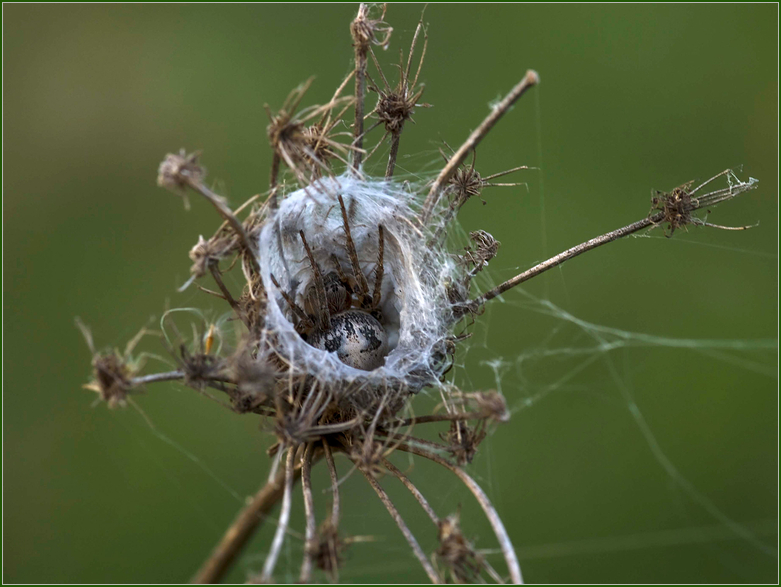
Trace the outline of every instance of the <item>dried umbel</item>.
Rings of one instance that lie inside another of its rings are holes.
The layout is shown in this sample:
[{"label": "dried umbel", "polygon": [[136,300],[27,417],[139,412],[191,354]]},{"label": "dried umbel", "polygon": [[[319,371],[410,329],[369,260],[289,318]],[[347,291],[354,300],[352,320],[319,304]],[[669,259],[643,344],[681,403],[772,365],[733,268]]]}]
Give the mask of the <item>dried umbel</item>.
[{"label": "dried umbel", "polygon": [[[531,69],[456,151],[449,148],[442,171],[430,182],[401,182],[393,176],[402,132],[421,94],[418,81],[425,52],[425,34],[419,63],[413,77],[410,62],[423,25],[418,24],[398,86],[391,88],[371,47],[388,47],[392,28],[363,4],[351,26],[356,69],[338,87],[329,104],[301,108],[309,82],[294,91],[280,110],[270,114],[268,134],[273,157],[267,197],[253,197],[235,210],[204,184],[206,175],[195,154],[169,154],[160,166],[158,183],[180,195],[191,189],[210,202],[224,221],[210,238],[200,237],[190,252],[192,278],[186,283],[225,300],[239,335],[230,340],[223,321],[210,322],[192,309],[168,310],[161,321],[165,344],[179,367],[171,372],[141,375],[143,360],[133,355],[138,336],[124,352],[95,353],[88,329],[82,328],[93,352],[94,379],[88,386],[112,407],[134,402],[128,395],[148,384],[176,379],[204,394],[223,393],[229,401],[212,396],[238,414],[258,414],[275,436],[271,477],[236,520],[193,580],[212,583],[222,577],[263,518],[281,500],[277,530],[258,581],[270,582],[288,529],[294,483],[301,481],[307,525],[299,580],[311,581],[315,567],[336,579],[350,539],[342,536],[337,455],[360,472],[391,514],[431,582],[488,580],[522,582],[520,567],[503,522],[483,491],[464,470],[493,426],[509,420],[504,398],[495,391],[463,392],[446,380],[449,367],[484,304],[515,286],[582,253],[622,237],[667,222],[670,232],[688,225],[715,226],[693,214],[755,187],[756,181],[741,182],[730,169],[692,189],[690,183],[653,199],[653,208],[646,218],[566,250],[488,291],[475,295],[472,281],[499,253],[499,242],[484,230],[473,231],[459,250],[447,250],[447,237],[459,210],[486,187],[521,185],[491,181],[527,166],[482,176],[475,167],[475,150],[489,131],[520,97],[540,81]],[[397,450],[430,460],[453,473],[469,489],[490,521],[507,567],[506,575],[492,568],[462,532],[458,516],[439,517],[412,481],[388,459]],[[383,473],[400,480],[430,517],[441,544],[435,553],[425,553],[378,480]],[[330,511],[318,528],[310,479],[312,466],[324,459],[331,479]],[[388,135],[392,141],[384,178],[366,177],[364,164]],[[442,400],[431,414],[412,416],[411,403],[424,391]],[[364,116],[366,79],[384,81],[370,87],[380,95],[376,109]],[[231,270],[240,271],[245,282],[241,294],[232,293],[221,276]],[[439,443],[414,436],[416,426],[439,424]],[[175,324],[180,316],[197,316],[190,341]],[[364,123],[386,130],[369,150]],[[351,105],[356,110],[352,132],[340,131],[343,115]],[[729,186],[703,194],[705,187],[722,176]],[[355,97],[339,96],[354,75]],[[280,181],[285,164],[293,187]],[[208,275],[215,281],[217,292],[202,284]],[[367,72],[369,51],[377,71]]]}]

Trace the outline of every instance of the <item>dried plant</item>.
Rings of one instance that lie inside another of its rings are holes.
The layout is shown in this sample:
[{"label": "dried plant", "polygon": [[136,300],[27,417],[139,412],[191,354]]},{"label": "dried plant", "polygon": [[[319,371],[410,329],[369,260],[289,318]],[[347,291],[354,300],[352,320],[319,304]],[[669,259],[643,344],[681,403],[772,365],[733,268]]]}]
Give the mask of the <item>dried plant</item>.
[{"label": "dried plant", "polygon": [[[433,181],[419,186],[393,179],[400,137],[423,91],[418,82],[426,47],[425,34],[417,71],[411,76],[412,55],[424,25],[416,28],[407,61],[401,56],[399,84],[390,86],[371,47],[389,45],[392,28],[384,22],[385,12],[371,19],[369,7],[362,4],[351,27],[356,67],[325,105],[299,109],[310,82],[293,91],[277,113],[269,112],[268,136],[273,153],[270,189],[264,202],[256,196],[234,211],[204,184],[206,173],[195,154],[169,154],[160,166],[158,184],[184,197],[189,189],[208,199],[224,220],[210,239],[201,237],[190,252],[192,283],[226,302],[238,324],[239,338],[230,345],[216,325],[200,321],[188,342],[167,312],[162,323],[167,349],[179,365],[172,371],[142,375],[144,360],[132,354],[144,328],[125,351],[96,352],[88,328],[80,326],[93,354],[94,379],[87,386],[111,407],[122,406],[146,384],[176,380],[216,400],[238,414],[256,414],[269,423],[277,442],[270,452],[275,462],[268,481],[241,512],[194,578],[195,582],[219,582],[266,515],[281,500],[277,528],[261,573],[253,581],[270,582],[288,530],[294,485],[301,480],[306,520],[305,543],[299,581],[310,582],[317,568],[336,581],[350,538],[343,536],[336,454],[366,479],[400,529],[431,582],[522,582],[521,570],[507,532],[494,505],[462,466],[472,461],[491,427],[509,420],[504,398],[496,391],[464,392],[444,380],[469,326],[484,304],[523,282],[582,253],[632,233],[666,224],[669,236],[688,225],[717,227],[694,215],[757,186],[754,179],[742,183],[730,169],[692,189],[692,182],[653,198],[651,213],[638,221],[575,246],[485,292],[473,294],[472,280],[499,252],[499,242],[483,230],[470,233],[471,244],[455,255],[447,251],[444,238],[461,206],[496,184],[491,180],[527,167],[482,176],[475,168],[475,148],[520,97],[540,81],[531,69],[459,147],[445,158],[445,166]],[[453,473],[472,493],[491,524],[507,567],[503,574],[492,567],[462,532],[458,515],[440,517],[412,481],[387,458],[397,450],[427,459]],[[384,472],[401,481],[428,515],[440,544],[435,553],[425,553],[383,487]],[[364,177],[364,119],[373,115],[383,127],[392,144],[384,178]],[[312,467],[324,459],[331,479],[330,514],[317,525],[311,479]],[[418,392],[432,389],[442,400],[432,414],[415,416],[408,414]],[[242,293],[235,297],[221,277],[238,266],[246,282]],[[414,436],[417,426],[441,423],[440,443]],[[372,113],[364,114],[366,79],[380,98]],[[348,107],[356,109],[352,132],[336,132]],[[300,186],[286,191],[279,181],[284,164]],[[371,53],[382,87],[370,80],[367,55]],[[352,75],[355,81],[355,96],[339,97]],[[727,179],[727,187],[705,191],[718,178]],[[219,292],[199,283],[210,274]],[[212,395],[214,391],[226,395],[227,403]]]}]

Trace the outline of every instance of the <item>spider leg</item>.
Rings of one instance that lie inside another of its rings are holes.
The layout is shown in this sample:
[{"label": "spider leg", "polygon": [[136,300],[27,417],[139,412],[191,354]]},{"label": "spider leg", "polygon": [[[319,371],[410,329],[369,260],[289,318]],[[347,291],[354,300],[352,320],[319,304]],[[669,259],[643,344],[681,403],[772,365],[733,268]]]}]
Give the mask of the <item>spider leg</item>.
[{"label": "spider leg", "polygon": [[381,300],[381,287],[384,274],[384,230],[382,225],[380,225],[378,231],[379,229],[378,259],[375,271],[375,278],[373,294],[371,302],[371,309],[373,310],[378,307]]},{"label": "spider leg", "polygon": [[294,314],[299,320],[296,324],[296,329],[301,324],[306,328],[313,328],[314,324],[311,318],[304,311],[290,296],[290,295],[283,290],[273,274],[271,274],[271,280],[277,288]]},{"label": "spider leg", "polygon": [[348,277],[344,271],[338,258],[334,253],[331,256],[332,264],[333,262],[337,274],[340,280],[345,286],[348,290],[348,293],[352,293],[352,284]]},{"label": "spider leg", "polygon": [[368,294],[369,288],[366,278],[362,271],[360,266],[356,249],[352,238],[348,220],[348,216],[342,196],[338,195],[339,202],[343,221],[343,226],[345,231],[348,256],[350,260],[357,287],[356,287],[361,307],[363,305],[363,301]]},{"label": "spider leg", "polygon": [[306,240],[303,230],[301,230],[300,235],[314,275],[314,281],[317,298],[317,315],[320,329],[324,331],[330,328],[330,315],[327,303],[323,278],[322,273],[316,261]]}]

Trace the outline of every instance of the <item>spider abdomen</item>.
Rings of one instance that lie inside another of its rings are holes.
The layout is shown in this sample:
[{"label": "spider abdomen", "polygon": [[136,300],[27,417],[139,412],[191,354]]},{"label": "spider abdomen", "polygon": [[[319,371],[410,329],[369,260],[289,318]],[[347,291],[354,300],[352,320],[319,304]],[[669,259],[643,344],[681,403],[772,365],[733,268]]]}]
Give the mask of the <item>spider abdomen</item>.
[{"label": "spider abdomen", "polygon": [[348,310],[331,317],[331,328],[323,331],[318,330],[312,334],[308,341],[313,347],[329,352],[336,352],[339,359],[345,364],[354,368],[369,371],[373,370],[383,365],[388,349],[387,335],[381,323],[368,313],[358,310]]}]

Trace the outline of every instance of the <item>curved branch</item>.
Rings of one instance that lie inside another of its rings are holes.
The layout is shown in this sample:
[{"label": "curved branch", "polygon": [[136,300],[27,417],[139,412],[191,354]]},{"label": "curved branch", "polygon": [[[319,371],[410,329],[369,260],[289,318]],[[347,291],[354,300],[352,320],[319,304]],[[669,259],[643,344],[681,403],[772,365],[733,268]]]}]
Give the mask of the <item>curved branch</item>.
[{"label": "curved branch", "polygon": [[482,489],[463,469],[432,453],[409,445],[401,444],[396,448],[403,451],[418,455],[431,460],[455,473],[473,494],[481,506],[490,522],[498,540],[509,570],[511,581],[516,584],[522,584],[523,582],[520,566],[512,544],[502,521],[487,496]]}]

